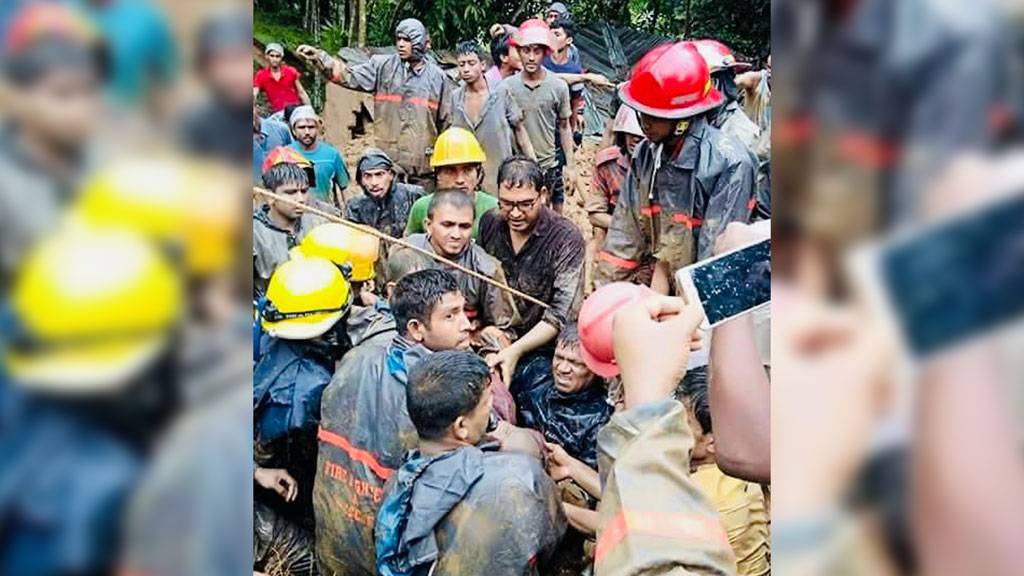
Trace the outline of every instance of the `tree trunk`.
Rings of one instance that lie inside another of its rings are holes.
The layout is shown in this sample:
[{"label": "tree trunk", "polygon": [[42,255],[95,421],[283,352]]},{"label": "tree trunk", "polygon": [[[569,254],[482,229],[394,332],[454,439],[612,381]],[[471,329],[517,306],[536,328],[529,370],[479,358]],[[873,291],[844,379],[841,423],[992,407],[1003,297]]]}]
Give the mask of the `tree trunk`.
[{"label": "tree trunk", "polygon": [[685,9],[685,20],[683,40],[689,40],[691,33],[691,21],[692,23],[691,10],[692,4],[691,0],[686,0]]},{"label": "tree trunk", "polygon": [[348,0],[347,4],[348,8],[348,20],[346,30],[346,40],[349,45],[353,45],[356,43],[359,14],[358,4],[359,0]]},{"label": "tree trunk", "polygon": [[366,0],[358,0],[358,22],[357,41],[356,45],[362,47],[366,46],[366,35],[367,19]]}]

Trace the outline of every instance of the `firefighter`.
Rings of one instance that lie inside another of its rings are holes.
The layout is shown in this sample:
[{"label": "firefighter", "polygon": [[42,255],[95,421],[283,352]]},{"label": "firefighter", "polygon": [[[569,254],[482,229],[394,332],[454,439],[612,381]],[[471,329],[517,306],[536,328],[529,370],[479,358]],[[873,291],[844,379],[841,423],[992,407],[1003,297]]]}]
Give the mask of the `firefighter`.
[{"label": "firefighter", "polygon": [[595,276],[596,286],[628,278],[649,256],[657,260],[651,287],[662,293],[669,293],[671,276],[679,269],[698,260],[711,256],[716,238],[730,221],[749,221],[754,203],[756,168],[748,151],[710,125],[706,114],[724,104],[724,98],[713,86],[706,63],[691,42],[682,42],[659,47],[647,53],[637,64],[630,80],[619,89],[621,101],[640,113],[642,129],[647,139],[639,145],[631,161],[629,176],[618,200]]},{"label": "firefighter", "polygon": [[409,182],[429,187],[432,180],[432,171],[429,162],[433,144],[439,134],[450,124],[450,101],[453,84],[436,64],[426,57],[428,40],[426,28],[419,20],[408,18],[400,21],[395,30],[397,54],[373,56],[368,62],[349,68],[339,59],[331,57],[326,51],[306,45],[301,46],[296,50],[301,57],[323,69],[331,81],[349,89],[372,93],[374,97],[374,140],[405,172]]},{"label": "firefighter", "polygon": [[739,104],[739,94],[736,82],[736,74],[752,68],[748,63],[738,61],[727,46],[715,40],[698,40],[693,43],[707,64],[714,87],[724,96],[724,103],[708,117],[711,124],[725,133],[739,140],[753,153],[762,130],[744,113]]}]

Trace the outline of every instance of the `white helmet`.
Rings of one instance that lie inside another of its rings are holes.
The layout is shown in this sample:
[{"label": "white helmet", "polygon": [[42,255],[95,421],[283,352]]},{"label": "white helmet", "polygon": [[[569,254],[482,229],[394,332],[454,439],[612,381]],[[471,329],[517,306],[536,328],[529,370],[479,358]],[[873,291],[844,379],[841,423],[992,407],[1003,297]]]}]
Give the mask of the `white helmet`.
[{"label": "white helmet", "polygon": [[637,113],[631,108],[622,103],[618,110],[613,123],[613,132],[621,132],[633,135],[641,138],[645,137],[640,126]]}]

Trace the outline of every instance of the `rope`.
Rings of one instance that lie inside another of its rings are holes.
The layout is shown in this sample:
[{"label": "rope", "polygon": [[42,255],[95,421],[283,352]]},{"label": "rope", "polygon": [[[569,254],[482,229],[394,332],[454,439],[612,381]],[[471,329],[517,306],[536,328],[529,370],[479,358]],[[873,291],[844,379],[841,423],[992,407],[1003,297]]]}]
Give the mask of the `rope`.
[{"label": "rope", "polygon": [[409,249],[447,266],[473,277],[499,289],[548,310],[549,305],[540,300],[477,272],[459,265],[437,254],[414,245],[402,239],[394,238],[371,227],[352,222],[330,213],[259,187],[253,187],[254,194],[295,206],[301,206],[305,212],[312,213],[332,222],[338,223],[372,236],[389,243]]}]

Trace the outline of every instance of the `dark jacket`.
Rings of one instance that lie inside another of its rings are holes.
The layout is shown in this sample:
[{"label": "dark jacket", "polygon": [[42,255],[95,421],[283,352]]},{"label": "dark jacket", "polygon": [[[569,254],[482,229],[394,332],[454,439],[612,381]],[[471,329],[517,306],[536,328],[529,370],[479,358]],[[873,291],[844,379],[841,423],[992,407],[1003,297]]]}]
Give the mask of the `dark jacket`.
[{"label": "dark jacket", "polygon": [[293,431],[314,427],[319,423],[321,394],[331,379],[334,366],[324,347],[310,342],[280,339],[264,335],[263,350],[260,360],[253,370],[253,385],[254,435],[257,442],[271,442]]},{"label": "dark jacket", "polygon": [[396,335],[391,342],[369,341],[351,350],[344,358],[322,397],[318,463],[313,491],[318,553],[323,574],[376,575],[373,541],[374,520],[382,498],[384,484],[401,464],[404,453],[418,446],[418,435],[407,413],[406,396],[407,370],[429,353],[427,349]]},{"label": "dark jacket", "polygon": [[657,156],[661,150],[646,139],[637,146],[631,164],[629,175],[616,206],[595,274],[595,284],[599,286],[615,281],[626,280],[648,255],[667,263],[671,272],[712,255],[715,241],[730,221],[749,222],[754,205],[756,164],[753,155],[735,140],[709,125],[701,116],[693,121],[686,133],[682,145],[663,163]]},{"label": "dark jacket", "polygon": [[375,531],[378,571],[385,576],[401,576],[421,574],[511,576],[534,575],[564,534],[567,524],[555,486],[536,459],[520,454],[498,452],[497,443],[463,448],[429,457],[414,451],[385,487],[384,500],[378,513]]}]

